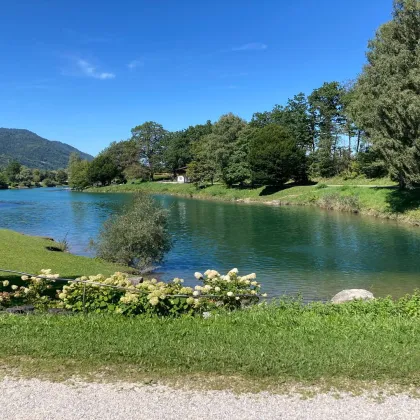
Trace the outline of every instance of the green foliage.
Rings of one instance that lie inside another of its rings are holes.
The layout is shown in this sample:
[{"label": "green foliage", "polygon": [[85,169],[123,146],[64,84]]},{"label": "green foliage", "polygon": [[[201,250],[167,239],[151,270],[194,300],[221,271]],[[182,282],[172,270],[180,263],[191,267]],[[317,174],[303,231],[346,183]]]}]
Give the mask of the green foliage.
[{"label": "green foliage", "polygon": [[185,130],[169,133],[165,136],[164,143],[164,157],[165,167],[174,174],[177,169],[187,166],[193,159],[193,152],[192,148],[200,141],[202,137],[211,133],[212,131],[212,124],[208,120],[206,124],[191,126]]},{"label": "green foliage", "polygon": [[216,180],[221,180],[229,186],[236,182],[242,182],[243,174],[238,173],[238,159],[242,159],[245,146],[238,144],[240,133],[246,126],[246,122],[240,118],[230,113],[222,116],[213,126],[211,133],[202,137],[200,141],[194,144],[193,149],[194,160],[188,166],[188,170],[187,174],[192,182],[198,185],[208,182],[212,183]]},{"label": "green foliage", "polygon": [[9,182],[14,183],[18,182],[18,176],[21,170],[21,166],[19,162],[15,160],[13,160],[7,165],[5,169],[5,173],[9,181]]},{"label": "green foliage", "polygon": [[144,314],[164,316],[178,316],[184,314],[202,313],[203,311],[230,310],[239,309],[259,301],[260,293],[260,285],[255,279],[255,273],[239,277],[237,268],[232,270],[224,277],[214,270],[207,270],[204,275],[195,272],[196,279],[203,282],[203,286],[198,285],[194,288],[183,286],[184,280],[176,278],[170,283],[160,282],[155,279],[144,280],[135,285],[130,281],[127,274],[118,272],[108,277],[102,275],[84,276],[68,283],[54,295],[56,278],[60,278],[58,274],[51,274],[51,270],[43,269],[39,275],[46,278],[24,276],[20,279],[27,283],[20,286],[8,280],[0,281],[0,303],[5,307],[20,304],[34,304],[43,309],[47,307],[61,307],[76,312],[110,313],[128,315],[137,315]]},{"label": "green foliage", "polygon": [[86,160],[82,160],[81,157],[76,154],[72,154],[69,161],[68,168],[68,182],[70,187],[76,190],[82,190],[86,188],[90,185],[89,174],[89,162]]},{"label": "green foliage", "polygon": [[56,186],[56,183],[52,180],[48,178],[45,178],[42,183],[45,187],[52,187]]},{"label": "green foliage", "polygon": [[196,278],[203,281],[204,286],[187,287],[183,286],[184,280],[176,278],[170,283],[160,282],[155,279],[145,280],[136,285],[132,284],[125,274],[117,273],[108,278],[101,275],[80,278],[81,281],[89,281],[97,284],[86,284],[75,282],[65,286],[58,296],[65,308],[74,311],[81,311],[103,313],[107,312],[128,315],[137,315],[144,314],[164,316],[178,316],[184,314],[191,314],[220,309],[239,309],[244,302],[248,304],[258,302],[260,285],[255,280],[255,274],[240,277],[236,269],[223,276],[213,270],[208,270],[203,278],[200,273],[196,273]]},{"label": "green foliage", "polygon": [[360,152],[356,155],[355,164],[355,169],[358,174],[362,174],[368,178],[379,178],[384,177],[388,175],[388,170],[386,164],[383,160],[379,152],[373,148],[368,148],[365,150]]},{"label": "green foliage", "polygon": [[248,159],[251,141],[257,131],[254,127],[246,126],[238,133],[238,136],[233,148],[227,159],[226,165],[223,172],[223,178],[227,186],[231,186],[235,184],[242,184],[251,180],[251,171]]},{"label": "green foliage", "polygon": [[68,178],[68,176],[67,172],[63,169],[59,169],[56,173],[56,179],[55,179],[58,185],[63,185],[67,182]]},{"label": "green foliage", "polygon": [[167,213],[151,198],[145,194],[139,193],[134,198],[133,204],[129,207],[120,215],[115,215],[105,222],[100,232],[98,241],[92,244],[97,251],[97,256],[111,262],[124,264],[144,270],[149,268],[153,265],[162,261],[166,252],[170,251],[171,243],[171,239],[167,227]]},{"label": "green foliage", "polygon": [[0,189],[7,189],[9,184],[8,181],[7,177],[4,173],[0,172]]},{"label": "green foliage", "polygon": [[109,185],[120,173],[117,167],[110,156],[106,154],[99,154],[89,165],[87,171],[87,177],[91,185],[97,184],[104,185]]},{"label": "green foliage", "polygon": [[420,182],[420,156],[418,151],[420,147],[420,99],[419,95],[420,87],[420,4],[418,0],[394,0],[393,19],[380,27],[374,39],[369,42],[367,56],[368,62],[358,80],[352,107],[359,110],[355,116],[358,124],[364,129],[387,164],[393,176],[398,180],[401,188]]},{"label": "green foliage", "polygon": [[153,180],[153,176],[155,171],[161,164],[163,152],[163,146],[164,138],[167,132],[160,124],[152,121],[149,121],[135,127],[131,131],[132,135],[132,139],[135,143],[138,149],[138,154],[140,161],[148,167],[150,172],[150,179]]},{"label": "green foliage", "polygon": [[292,137],[290,132],[286,129],[275,124],[271,124],[257,131],[253,137],[250,147],[249,160],[253,181],[257,183],[272,185],[282,185],[290,179],[296,176],[300,176],[301,167],[305,165],[306,156],[303,150],[299,148],[296,142]]},{"label": "green foliage", "polygon": [[15,159],[22,165],[32,168],[38,168],[48,170],[58,169],[66,167],[71,153],[76,153],[83,159],[92,160],[92,156],[81,152],[73,147],[60,142],[47,140],[27,130],[0,128],[0,166],[6,165]]},{"label": "green foliage", "polygon": [[322,177],[330,177],[335,175],[339,172],[337,169],[337,152],[339,136],[341,132],[345,120],[343,112],[343,99],[344,91],[338,82],[331,82],[329,83],[324,83],[322,87],[315,89],[308,99],[312,113],[314,117],[315,131],[315,140],[317,147],[312,160],[312,173]]}]

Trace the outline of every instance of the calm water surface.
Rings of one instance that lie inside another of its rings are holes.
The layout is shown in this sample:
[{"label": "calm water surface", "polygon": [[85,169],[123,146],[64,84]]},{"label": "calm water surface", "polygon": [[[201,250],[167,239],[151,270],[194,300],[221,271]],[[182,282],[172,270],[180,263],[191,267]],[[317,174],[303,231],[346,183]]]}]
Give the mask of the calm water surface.
[{"label": "calm water surface", "polygon": [[[327,299],[344,288],[364,288],[372,290],[378,296],[390,294],[397,297],[420,286],[420,229],[412,228],[374,219],[310,208],[288,207],[274,207],[213,202],[156,195],[157,200],[170,211],[170,230],[175,240],[174,247],[159,270],[161,278],[183,277],[188,282],[193,282],[193,273],[211,268],[224,271],[237,266],[242,273],[255,272],[267,292],[276,294],[300,292],[306,299]],[[73,254],[91,255],[88,246],[90,238],[95,238],[101,225],[112,213],[119,212],[132,198],[127,194],[92,194],[53,189],[14,190],[0,191],[0,228],[7,228],[29,234],[51,236],[60,241],[67,233]]]}]

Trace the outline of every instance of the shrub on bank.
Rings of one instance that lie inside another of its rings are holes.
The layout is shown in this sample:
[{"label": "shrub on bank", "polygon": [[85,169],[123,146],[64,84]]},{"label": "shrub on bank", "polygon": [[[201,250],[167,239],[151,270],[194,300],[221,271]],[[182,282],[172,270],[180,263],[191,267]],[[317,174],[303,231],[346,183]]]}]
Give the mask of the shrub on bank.
[{"label": "shrub on bank", "polygon": [[195,277],[202,283],[194,287],[185,286],[182,279],[176,278],[168,283],[160,282],[155,279],[146,280],[134,286],[127,274],[116,273],[109,277],[101,275],[80,278],[69,282],[61,289],[57,288],[57,274],[52,274],[50,270],[40,270],[43,278],[23,276],[24,285],[13,284],[7,280],[0,281],[0,308],[30,304],[41,310],[49,308],[61,308],[75,312],[119,314],[130,316],[135,315],[144,315],[173,316],[201,314],[207,312],[240,310],[245,307],[254,306],[256,310],[269,308],[297,315],[306,313],[310,316],[367,316],[372,318],[383,317],[420,318],[420,290],[415,290],[413,294],[394,300],[390,297],[376,299],[368,301],[356,300],[341,304],[316,302],[305,304],[300,298],[285,297],[271,301],[271,305],[256,305],[266,294],[260,293],[261,285],[255,280],[256,276],[254,273],[241,277],[236,268],[223,275],[214,270],[208,270],[203,274],[195,272]]},{"label": "shrub on bank", "polygon": [[184,286],[184,280],[177,278],[168,283],[160,282],[155,279],[145,280],[135,285],[129,279],[127,274],[117,273],[109,277],[101,275],[80,278],[69,282],[58,292],[55,298],[51,296],[52,285],[59,276],[55,274],[51,274],[51,270],[42,270],[40,274],[48,279],[23,276],[21,280],[28,281],[28,286],[11,286],[8,281],[1,283],[3,287],[9,289],[0,294],[0,304],[7,306],[30,303],[42,308],[48,306],[59,307],[76,312],[82,311],[100,313],[114,313],[128,315],[150,314],[164,316],[201,313],[218,309],[238,309],[246,305],[257,303],[261,296],[259,284],[254,273],[244,276],[239,276],[237,269],[233,269],[227,275],[222,275],[214,270],[208,270],[203,274],[195,272],[195,278],[203,283],[192,288]]}]

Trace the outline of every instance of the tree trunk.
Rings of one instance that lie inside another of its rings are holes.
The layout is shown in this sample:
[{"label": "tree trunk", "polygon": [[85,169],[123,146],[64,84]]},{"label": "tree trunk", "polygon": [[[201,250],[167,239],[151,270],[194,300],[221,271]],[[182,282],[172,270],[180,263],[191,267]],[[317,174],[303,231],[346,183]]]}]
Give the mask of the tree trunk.
[{"label": "tree trunk", "polygon": [[406,187],[406,182],[404,176],[404,174],[400,171],[398,175],[399,188],[401,189],[405,189]]},{"label": "tree trunk", "polygon": [[348,148],[349,154],[351,157],[351,133],[349,129],[348,136]]},{"label": "tree trunk", "polygon": [[360,130],[358,130],[357,138],[357,142],[356,151],[358,154],[360,146],[361,134]]}]

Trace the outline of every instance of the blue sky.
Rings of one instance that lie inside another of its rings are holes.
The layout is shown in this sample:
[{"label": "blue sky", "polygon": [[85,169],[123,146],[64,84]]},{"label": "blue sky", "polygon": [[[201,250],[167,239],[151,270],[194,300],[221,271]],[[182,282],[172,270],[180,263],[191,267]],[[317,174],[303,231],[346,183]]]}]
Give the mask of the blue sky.
[{"label": "blue sky", "polygon": [[300,92],[309,93],[325,81],[355,79],[364,62],[367,41],[372,38],[378,26],[391,18],[392,0],[356,0],[348,1],[326,0],[296,0],[288,2],[277,0],[222,0],[205,1],[196,0],[78,1],[15,0],[1,2],[0,49],[0,127],[27,128],[48,139],[63,141],[95,155],[112,141],[128,138],[132,127],[148,120],[157,121],[170,131],[215,119],[230,111],[248,120],[254,112],[268,110]]}]

